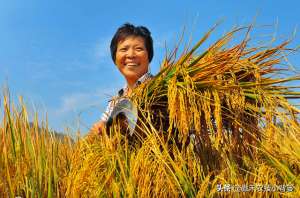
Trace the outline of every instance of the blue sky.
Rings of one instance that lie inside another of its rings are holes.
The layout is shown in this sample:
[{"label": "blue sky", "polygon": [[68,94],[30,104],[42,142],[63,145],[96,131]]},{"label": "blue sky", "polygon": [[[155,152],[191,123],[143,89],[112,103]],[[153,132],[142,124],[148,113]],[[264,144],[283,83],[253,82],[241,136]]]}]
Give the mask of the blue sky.
[{"label": "blue sky", "polygon": [[[198,39],[219,20],[223,21],[213,36],[209,39],[208,44],[210,44],[235,25],[247,25],[255,21],[256,25],[273,25],[272,27],[262,28],[253,35],[259,39],[267,39],[266,35],[274,35],[280,40],[291,37],[300,23],[300,0],[249,0],[245,1],[231,0],[224,1],[218,0],[205,1],[197,0],[135,1],[137,0],[110,1],[90,0],[86,1],[70,0],[61,1],[15,0],[0,0],[0,83],[2,87],[7,84],[15,101],[18,95],[23,95],[30,113],[37,111],[41,120],[45,120],[47,114],[50,127],[58,131],[65,131],[68,127],[73,134],[79,128],[84,135],[92,124],[99,119],[105,108],[109,96],[114,95],[119,88],[123,86],[125,82],[111,60],[109,50],[110,40],[117,28],[125,22],[130,22],[136,25],[144,25],[151,30],[154,41],[154,56],[151,66],[151,71],[155,74],[158,70],[165,53],[164,44],[171,48],[175,45],[184,26],[188,33],[192,32],[194,41]],[[300,68],[300,58],[299,53],[290,57],[290,62],[296,67]],[[290,47],[300,46],[300,36],[297,32]]]}]

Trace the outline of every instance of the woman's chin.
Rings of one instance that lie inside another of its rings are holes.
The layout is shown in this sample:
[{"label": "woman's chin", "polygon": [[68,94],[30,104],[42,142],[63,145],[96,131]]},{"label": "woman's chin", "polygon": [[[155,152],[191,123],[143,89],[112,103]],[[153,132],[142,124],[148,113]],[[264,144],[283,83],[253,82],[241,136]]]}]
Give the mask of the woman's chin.
[{"label": "woman's chin", "polygon": [[126,73],[128,74],[124,75],[128,83],[129,82],[134,83],[143,75],[140,75],[136,73]]},{"label": "woman's chin", "polygon": [[137,78],[135,77],[139,76],[139,72],[138,72],[134,69],[128,69],[127,71],[126,69],[126,73],[125,71],[123,75],[127,78]]}]

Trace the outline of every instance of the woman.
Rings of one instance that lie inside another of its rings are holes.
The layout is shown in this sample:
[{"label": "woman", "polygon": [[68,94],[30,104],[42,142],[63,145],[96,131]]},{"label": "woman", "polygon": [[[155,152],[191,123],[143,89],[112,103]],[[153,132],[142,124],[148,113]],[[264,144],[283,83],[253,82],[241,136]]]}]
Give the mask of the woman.
[{"label": "woman", "polygon": [[142,83],[153,76],[149,72],[149,64],[153,57],[153,42],[150,31],[146,27],[140,26],[135,26],[131,24],[126,23],[118,29],[111,41],[110,49],[111,51],[111,56],[115,64],[123,76],[125,77],[127,84],[124,88],[119,91],[117,96],[110,101],[106,111],[98,122],[94,124],[91,130],[96,131],[101,134],[113,110],[115,105],[120,97],[130,95],[133,89],[141,83]]}]

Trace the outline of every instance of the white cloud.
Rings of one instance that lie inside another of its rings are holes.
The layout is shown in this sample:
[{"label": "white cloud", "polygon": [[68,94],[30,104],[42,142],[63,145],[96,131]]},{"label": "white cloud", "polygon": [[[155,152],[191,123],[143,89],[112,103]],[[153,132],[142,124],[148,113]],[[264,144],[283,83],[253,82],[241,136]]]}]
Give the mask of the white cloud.
[{"label": "white cloud", "polygon": [[90,92],[79,92],[67,94],[60,98],[60,103],[55,107],[47,108],[48,116],[49,120],[49,124],[59,131],[63,131],[66,126],[75,128],[79,125],[81,132],[87,131],[88,127],[89,127],[96,121],[101,117],[101,115],[105,110],[109,99],[115,94],[117,90],[110,87],[99,89],[93,92],[89,91]]},{"label": "white cloud", "polygon": [[69,113],[79,113],[93,107],[99,108],[103,108],[103,103],[109,99],[113,94],[114,96],[113,89],[109,89],[107,88],[105,89],[97,90],[93,92],[86,92],[72,93],[68,95],[65,95],[61,97],[61,102],[58,108],[54,111],[57,116],[62,116]]}]

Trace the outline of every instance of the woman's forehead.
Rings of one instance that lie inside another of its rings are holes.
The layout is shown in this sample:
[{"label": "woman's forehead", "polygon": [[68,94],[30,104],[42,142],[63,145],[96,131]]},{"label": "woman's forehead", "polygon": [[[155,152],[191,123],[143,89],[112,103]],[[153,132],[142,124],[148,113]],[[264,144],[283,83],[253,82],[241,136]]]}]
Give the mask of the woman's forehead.
[{"label": "woman's forehead", "polygon": [[145,41],[143,37],[139,36],[129,35],[131,36],[128,36],[124,38],[119,40],[118,45],[122,45],[133,44],[141,44],[145,45]]}]

